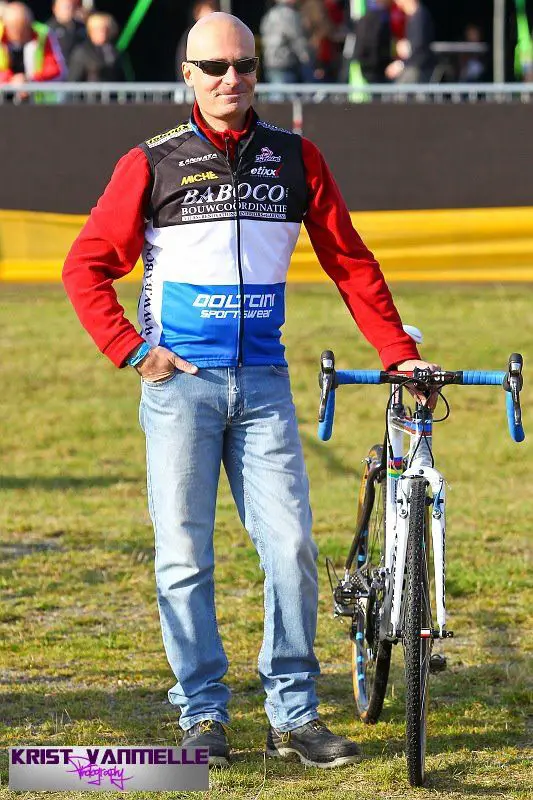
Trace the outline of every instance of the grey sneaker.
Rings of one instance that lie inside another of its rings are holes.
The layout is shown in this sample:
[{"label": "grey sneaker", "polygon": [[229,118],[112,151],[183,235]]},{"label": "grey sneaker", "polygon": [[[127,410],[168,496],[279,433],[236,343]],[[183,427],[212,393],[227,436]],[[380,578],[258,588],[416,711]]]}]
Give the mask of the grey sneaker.
[{"label": "grey sneaker", "polygon": [[361,754],[357,745],[346,738],[333,734],[322,721],[317,719],[288,732],[282,732],[270,726],[267,737],[266,754],[272,757],[287,757],[293,754],[297,755],[302,763],[308,766],[314,766],[324,768],[331,768],[353,763],[360,760]]},{"label": "grey sneaker", "polygon": [[194,725],[184,733],[181,744],[182,747],[209,747],[209,765],[224,766],[229,766],[230,748],[225,729],[220,722],[212,720],[203,720]]}]

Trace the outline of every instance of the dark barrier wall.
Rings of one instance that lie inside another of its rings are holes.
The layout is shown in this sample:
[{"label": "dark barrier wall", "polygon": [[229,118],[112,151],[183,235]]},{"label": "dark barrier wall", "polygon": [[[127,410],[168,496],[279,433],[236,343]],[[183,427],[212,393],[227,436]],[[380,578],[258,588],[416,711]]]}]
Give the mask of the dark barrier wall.
[{"label": "dark barrier wall", "polygon": [[[330,165],[351,210],[369,210],[517,206],[533,206],[533,110],[527,105],[468,104],[416,105],[323,105],[304,106],[304,133],[320,147]],[[0,209],[36,210],[75,213],[87,213],[103,189],[119,156],[141,141],[188,118],[188,108],[176,106],[5,106],[0,107],[0,146],[2,177],[0,184]],[[267,119],[283,127],[291,127],[292,111],[291,106],[268,105],[258,111]]]}]

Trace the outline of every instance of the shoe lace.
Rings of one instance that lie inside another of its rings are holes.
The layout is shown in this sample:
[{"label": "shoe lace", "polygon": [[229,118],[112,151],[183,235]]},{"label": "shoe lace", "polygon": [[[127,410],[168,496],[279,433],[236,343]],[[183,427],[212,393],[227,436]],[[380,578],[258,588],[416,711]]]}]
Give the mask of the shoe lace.
[{"label": "shoe lace", "polygon": [[318,720],[313,720],[310,724],[312,729],[316,731],[324,730],[328,731],[328,729],[324,722],[322,720],[316,719]]},{"label": "shoe lace", "polygon": [[213,720],[204,720],[199,723],[199,729],[200,733],[204,733],[211,732],[215,729],[215,725],[218,724]]}]

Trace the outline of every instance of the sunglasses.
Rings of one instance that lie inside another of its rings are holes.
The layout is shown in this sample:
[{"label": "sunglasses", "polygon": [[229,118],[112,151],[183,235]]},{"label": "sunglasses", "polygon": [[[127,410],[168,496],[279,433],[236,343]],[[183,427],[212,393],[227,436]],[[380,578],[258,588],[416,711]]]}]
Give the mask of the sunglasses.
[{"label": "sunglasses", "polygon": [[225,60],[195,60],[187,59],[187,63],[190,63],[198,67],[206,74],[215,77],[221,77],[226,74],[230,66],[233,66],[236,72],[240,75],[252,74],[257,69],[258,61],[258,57],[251,57],[249,58],[242,58],[232,62]]}]

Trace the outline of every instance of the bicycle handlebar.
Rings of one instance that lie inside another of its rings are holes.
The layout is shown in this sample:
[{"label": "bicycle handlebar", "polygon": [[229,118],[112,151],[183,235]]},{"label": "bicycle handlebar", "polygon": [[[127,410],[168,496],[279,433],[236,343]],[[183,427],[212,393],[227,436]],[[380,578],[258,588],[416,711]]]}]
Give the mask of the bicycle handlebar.
[{"label": "bicycle handlebar", "polygon": [[334,367],[334,354],[330,351],[324,351],[321,360],[321,369],[319,380],[322,389],[320,402],[318,436],[323,441],[328,441],[332,434],[335,408],[335,391],[338,386],[352,384],[368,384],[397,383],[412,377],[414,383],[423,388],[442,388],[448,385],[500,385],[505,389],[507,416],[510,435],[515,442],[522,442],[525,438],[521,417],[520,400],[519,396],[523,385],[522,369],[523,361],[521,354],[511,354],[508,371],[479,371],[431,372],[427,370],[416,370],[412,373],[404,372],[369,370],[344,370],[336,371]]},{"label": "bicycle handlebar", "polygon": [[515,405],[511,393],[506,393],[506,405],[507,417],[510,434],[514,441],[518,443],[524,441],[525,435],[521,420],[517,421],[515,417]]},{"label": "bicycle handlebar", "polygon": [[414,382],[420,383],[427,387],[440,387],[451,384],[462,385],[502,385],[508,373],[501,371],[471,371],[439,372],[431,373],[431,377],[425,378],[415,377],[413,373],[375,370],[341,370],[335,372],[336,385],[361,384],[374,384],[395,383],[404,378],[412,377]]}]

